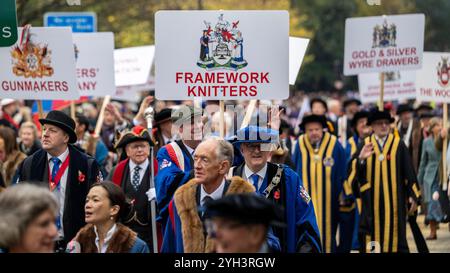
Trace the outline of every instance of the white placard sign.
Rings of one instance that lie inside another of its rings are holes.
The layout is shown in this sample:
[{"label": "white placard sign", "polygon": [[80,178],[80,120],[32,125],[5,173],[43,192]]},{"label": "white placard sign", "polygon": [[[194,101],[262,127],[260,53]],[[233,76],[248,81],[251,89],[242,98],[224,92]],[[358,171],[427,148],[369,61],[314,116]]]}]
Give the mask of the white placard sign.
[{"label": "white placard sign", "polygon": [[290,85],[294,85],[298,74],[300,70],[301,65],[306,52],[309,41],[309,39],[293,37],[289,37],[289,83]]},{"label": "white placard sign", "polygon": [[139,91],[143,91],[143,89],[139,88],[137,87],[139,86],[119,86],[121,87],[116,87],[115,93],[111,96],[111,99],[122,101],[134,102],[138,102],[139,100]]},{"label": "white placard sign", "polygon": [[[23,40],[19,39],[14,46],[0,48],[0,98],[6,98],[36,100],[74,100],[79,98],[79,95],[76,82],[76,73],[73,41],[70,27],[31,27],[28,35],[23,35]],[[22,37],[23,28],[18,28],[19,37]]]},{"label": "white placard sign", "polygon": [[102,97],[113,94],[115,89],[114,72],[114,37],[112,32],[98,32],[94,33],[73,33],[73,39],[75,50],[76,68],[78,84],[78,89],[81,96],[87,96]]},{"label": "white placard sign", "polygon": [[363,73],[399,71],[402,70],[416,70],[421,68],[424,39],[425,16],[422,14],[410,14],[406,15],[395,15],[372,17],[350,18],[346,19],[345,33],[344,75],[355,75]]},{"label": "white placard sign", "polygon": [[[396,71],[394,72],[385,72],[384,97],[384,101],[395,101],[416,98],[416,71]],[[360,98],[363,103],[369,103],[378,102],[380,97],[381,82],[380,73],[368,73],[366,74],[359,74],[358,79]]]},{"label": "white placard sign", "polygon": [[423,66],[422,70],[417,71],[417,99],[423,101],[450,103],[450,53],[434,52],[424,52],[423,61]]},{"label": "white placard sign", "polygon": [[288,11],[158,11],[155,16],[156,66],[156,98],[163,100],[191,100],[200,97],[204,99],[286,99],[289,94],[289,17]]},{"label": "white placard sign", "polygon": [[150,71],[154,56],[155,50],[155,46],[139,46],[141,47],[136,47],[117,49],[114,52],[115,83],[116,86],[129,86],[146,84]]}]

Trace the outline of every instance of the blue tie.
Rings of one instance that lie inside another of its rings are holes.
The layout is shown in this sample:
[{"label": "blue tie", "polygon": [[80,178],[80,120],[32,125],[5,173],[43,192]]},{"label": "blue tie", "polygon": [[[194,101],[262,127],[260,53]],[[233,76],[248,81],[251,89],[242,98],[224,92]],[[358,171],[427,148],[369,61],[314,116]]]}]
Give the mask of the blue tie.
[{"label": "blue tie", "polygon": [[254,187],[255,187],[257,193],[258,191],[258,189],[259,175],[255,173],[251,175],[250,178],[252,179]]},{"label": "blue tie", "polygon": [[[56,183],[58,181],[54,181],[55,178],[58,171],[59,171],[60,165],[59,167],[60,162],[61,162],[59,158],[55,157],[52,157],[51,160],[53,162],[53,166],[51,175],[52,181]],[[58,187],[59,189],[59,185],[58,183]]]},{"label": "blue tie", "polygon": [[[56,157],[52,157],[51,160],[53,163],[52,174],[51,172],[52,180],[55,184],[57,181],[54,181],[55,178],[58,171],[59,171],[60,165],[60,159]],[[56,218],[56,225],[58,230],[62,229],[61,228],[61,218],[59,212]],[[58,182],[58,186],[54,189],[57,193],[58,197],[58,202],[59,200],[60,194],[59,189],[60,191],[60,185]],[[62,207],[62,204],[61,205]]]}]

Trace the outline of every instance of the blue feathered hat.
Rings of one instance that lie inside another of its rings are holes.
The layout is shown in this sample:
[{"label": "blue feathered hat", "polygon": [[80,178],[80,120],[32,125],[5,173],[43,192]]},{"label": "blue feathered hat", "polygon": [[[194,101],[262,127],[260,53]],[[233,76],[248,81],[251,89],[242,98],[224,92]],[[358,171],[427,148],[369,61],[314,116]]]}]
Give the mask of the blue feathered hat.
[{"label": "blue feathered hat", "polygon": [[270,143],[277,144],[279,141],[279,131],[275,130],[265,127],[252,126],[248,126],[239,130],[238,130],[234,139],[233,144],[238,146],[242,143]]}]

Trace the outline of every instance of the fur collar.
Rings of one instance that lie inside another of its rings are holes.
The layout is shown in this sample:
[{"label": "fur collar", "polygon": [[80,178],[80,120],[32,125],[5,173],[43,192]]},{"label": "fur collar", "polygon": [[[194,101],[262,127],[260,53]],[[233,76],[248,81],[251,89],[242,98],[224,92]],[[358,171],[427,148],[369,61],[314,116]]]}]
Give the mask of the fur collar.
[{"label": "fur collar", "polygon": [[[196,199],[196,192],[198,184],[195,181],[195,179],[191,179],[190,181],[179,188],[175,193],[174,200],[181,222],[181,228],[183,239],[184,253],[209,253],[215,250],[212,239],[208,235],[205,242],[204,230],[203,225],[198,215],[198,211]],[[231,182],[227,191],[226,194],[233,194],[254,192],[254,187],[249,183],[238,176],[231,177]]]},{"label": "fur collar", "polygon": [[[108,253],[129,253],[131,249],[135,243],[137,236],[137,234],[129,228],[117,222],[117,229],[110,241],[108,247],[106,251]],[[80,244],[82,253],[98,253],[97,247],[95,243],[96,236],[93,224],[86,224],[78,233],[74,239],[76,241]]]}]

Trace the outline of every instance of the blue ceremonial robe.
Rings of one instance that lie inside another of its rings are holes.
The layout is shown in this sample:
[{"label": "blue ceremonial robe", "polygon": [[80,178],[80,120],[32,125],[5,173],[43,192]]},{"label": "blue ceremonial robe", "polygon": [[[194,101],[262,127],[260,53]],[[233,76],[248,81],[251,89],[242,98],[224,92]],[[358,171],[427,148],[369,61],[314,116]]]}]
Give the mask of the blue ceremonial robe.
[{"label": "blue ceremonial robe", "polygon": [[163,230],[167,221],[168,213],[167,209],[175,191],[193,177],[193,168],[194,166],[192,156],[181,141],[175,141],[176,145],[178,145],[182,152],[182,156],[184,163],[184,172],[179,166],[178,159],[175,155],[172,148],[168,146],[173,144],[168,144],[160,148],[157,155],[158,166],[159,170],[155,178],[155,186],[157,199],[157,203],[159,211],[158,220],[163,226]]},{"label": "blue ceremonial robe", "polygon": [[[272,191],[268,198],[283,207],[285,211],[285,220],[287,227],[283,229],[274,227],[274,232],[280,241],[282,251],[292,253],[304,251],[304,247],[308,244],[311,252],[321,252],[320,235],[315,216],[313,203],[309,200],[309,196],[305,195],[302,180],[293,170],[286,165],[283,165],[283,171],[280,183]],[[267,171],[262,184],[258,190],[257,193],[262,195],[272,179],[276,174],[279,165],[268,163],[267,167]],[[238,167],[234,168],[233,175],[237,175],[244,178],[244,163]]]}]

